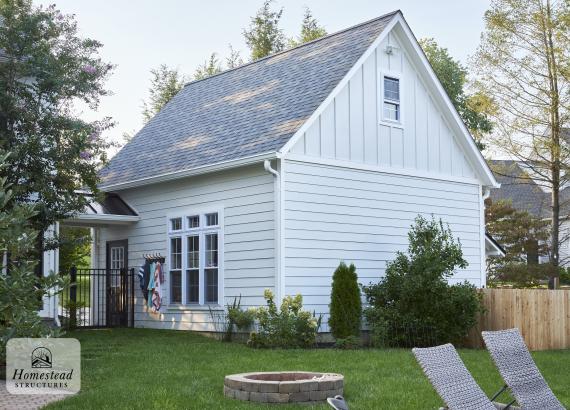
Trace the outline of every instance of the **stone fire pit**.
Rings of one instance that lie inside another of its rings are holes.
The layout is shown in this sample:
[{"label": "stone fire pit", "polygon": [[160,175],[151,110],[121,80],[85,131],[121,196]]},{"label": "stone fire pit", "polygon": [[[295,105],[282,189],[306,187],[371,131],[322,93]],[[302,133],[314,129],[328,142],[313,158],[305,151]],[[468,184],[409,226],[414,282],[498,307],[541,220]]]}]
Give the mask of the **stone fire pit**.
[{"label": "stone fire pit", "polygon": [[343,394],[344,377],[340,374],[320,373],[295,371],[287,372],[262,372],[237,374],[226,376],[224,382],[224,395],[234,399],[258,402],[279,403],[323,401],[328,397]]}]

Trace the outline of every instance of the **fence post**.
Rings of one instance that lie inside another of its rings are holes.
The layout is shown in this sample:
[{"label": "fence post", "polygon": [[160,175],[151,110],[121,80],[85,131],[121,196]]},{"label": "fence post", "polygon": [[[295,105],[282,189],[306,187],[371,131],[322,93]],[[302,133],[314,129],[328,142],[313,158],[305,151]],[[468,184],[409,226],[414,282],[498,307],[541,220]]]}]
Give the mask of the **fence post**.
[{"label": "fence post", "polygon": [[135,301],[134,303],[135,297],[135,288],[134,290],[135,282],[134,277],[135,273],[135,269],[131,268],[129,272],[130,274],[130,296],[129,300],[130,300],[129,306],[130,310],[130,326],[128,327],[134,327],[134,313]]},{"label": "fence post", "polygon": [[77,269],[75,265],[71,267],[70,274],[70,285],[68,306],[69,316],[69,328],[75,328],[77,323]]}]

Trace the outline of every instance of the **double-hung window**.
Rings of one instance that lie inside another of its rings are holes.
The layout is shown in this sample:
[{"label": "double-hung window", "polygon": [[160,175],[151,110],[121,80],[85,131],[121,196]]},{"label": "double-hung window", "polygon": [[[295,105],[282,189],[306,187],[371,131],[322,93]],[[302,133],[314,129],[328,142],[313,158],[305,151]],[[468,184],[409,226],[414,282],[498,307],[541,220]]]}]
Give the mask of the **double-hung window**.
[{"label": "double-hung window", "polygon": [[208,212],[206,213],[189,213],[179,217],[169,218],[168,222],[169,226],[170,278],[170,290],[171,304],[188,304],[193,305],[216,304],[220,302],[221,295],[220,249],[221,239],[220,212]]},{"label": "double-hung window", "polygon": [[397,78],[389,76],[383,76],[383,119],[387,121],[396,122],[401,122],[400,85],[400,80]]}]

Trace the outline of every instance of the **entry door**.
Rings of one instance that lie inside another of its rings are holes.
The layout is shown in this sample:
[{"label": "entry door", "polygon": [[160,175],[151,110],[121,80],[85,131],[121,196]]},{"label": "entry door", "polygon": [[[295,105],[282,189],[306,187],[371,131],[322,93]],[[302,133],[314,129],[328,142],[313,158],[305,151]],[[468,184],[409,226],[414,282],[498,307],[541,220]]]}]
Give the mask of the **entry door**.
[{"label": "entry door", "polygon": [[107,241],[106,272],[106,311],[107,327],[113,327],[126,326],[128,319],[128,283],[127,278],[128,256],[128,240],[120,240],[116,241]]}]

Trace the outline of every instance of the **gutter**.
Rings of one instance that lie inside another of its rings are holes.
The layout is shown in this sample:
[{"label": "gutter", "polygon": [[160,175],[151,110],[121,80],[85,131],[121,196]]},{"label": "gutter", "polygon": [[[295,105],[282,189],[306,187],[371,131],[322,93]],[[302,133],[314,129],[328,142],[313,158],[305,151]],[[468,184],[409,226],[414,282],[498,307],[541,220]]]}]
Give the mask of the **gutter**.
[{"label": "gutter", "polygon": [[196,167],[194,168],[171,172],[153,176],[109,185],[102,184],[99,189],[104,192],[109,192],[122,190],[162,182],[170,181],[186,177],[204,174],[253,164],[269,159],[277,158],[277,153],[273,151],[238,159],[223,161],[213,164]]},{"label": "gutter", "polygon": [[264,162],[264,170],[273,175],[275,183],[274,184],[274,191],[275,215],[274,219],[275,223],[275,263],[276,268],[275,277],[275,302],[279,308],[284,295],[282,289],[283,281],[282,276],[284,263],[283,265],[284,240],[281,235],[283,226],[282,219],[282,182],[282,176],[276,169],[272,168],[270,160],[266,159]]}]

